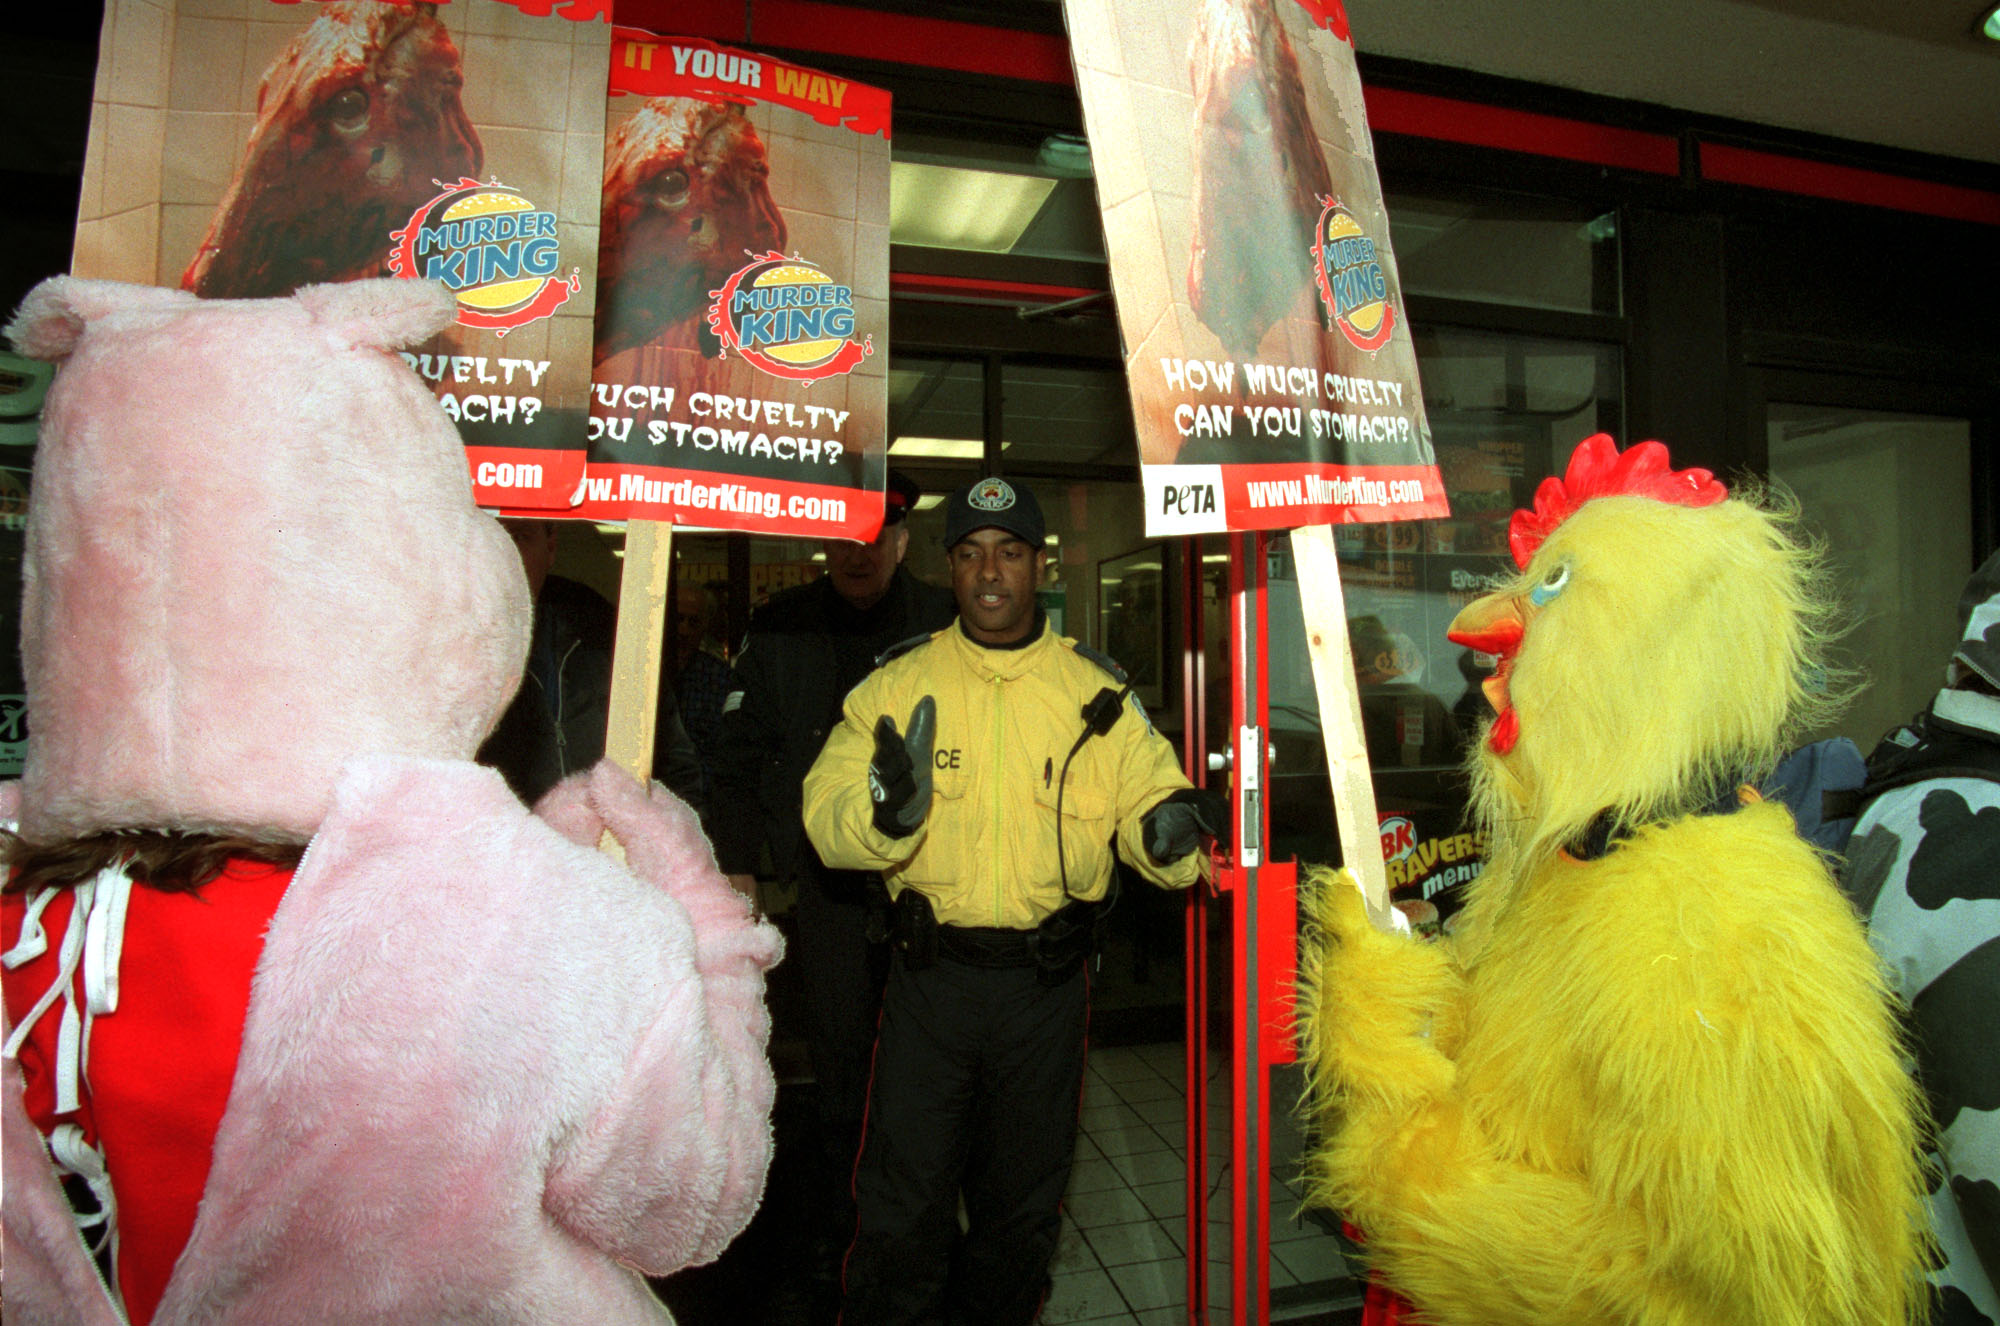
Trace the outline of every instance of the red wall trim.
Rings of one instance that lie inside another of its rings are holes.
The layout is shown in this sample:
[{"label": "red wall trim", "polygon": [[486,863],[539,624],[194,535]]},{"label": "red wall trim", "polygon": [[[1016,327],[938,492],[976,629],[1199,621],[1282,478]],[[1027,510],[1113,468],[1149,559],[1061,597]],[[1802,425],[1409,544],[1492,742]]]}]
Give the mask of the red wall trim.
[{"label": "red wall trim", "polygon": [[987,300],[1012,303],[1055,303],[1105,293],[1100,289],[1005,281],[989,279],[902,272],[892,272],[891,277],[891,295],[914,296],[942,296],[964,300]]},{"label": "red wall trim", "polygon": [[699,36],[727,43],[784,48],[1066,86],[1074,82],[1068,43],[1064,37],[803,0],[757,0],[749,6],[746,37],[744,0],[617,0],[615,16],[619,23],[671,34]]},{"label": "red wall trim", "polygon": [[1702,142],[1699,147],[1702,176],[1708,180],[2000,226],[2000,193],[1915,179],[1854,167],[1810,161],[1774,153]]},{"label": "red wall trim", "polygon": [[1672,176],[1680,173],[1678,140],[1667,135],[1613,127],[1530,112],[1510,110],[1433,95],[1364,85],[1364,100],[1371,130],[1535,154],[1618,168]]},{"label": "red wall trim", "polygon": [[751,8],[754,42],[1059,85],[1074,85],[1068,40],[1061,36],[991,28],[961,22],[870,11],[806,0],[757,0]]},{"label": "red wall trim", "polygon": [[[779,47],[1061,86],[1075,85],[1068,46],[1064,37],[858,8],[815,0],[757,0],[747,8],[743,0],[615,0],[617,22],[733,43]],[[1669,177],[1680,174],[1680,144],[1674,135],[1628,129],[1405,90],[1363,86],[1369,123],[1374,131],[1525,153]],[[1697,145],[1702,179],[1985,224],[2000,224],[2000,193],[1915,179],[1859,168],[1815,162],[1778,153],[1703,143]]]}]

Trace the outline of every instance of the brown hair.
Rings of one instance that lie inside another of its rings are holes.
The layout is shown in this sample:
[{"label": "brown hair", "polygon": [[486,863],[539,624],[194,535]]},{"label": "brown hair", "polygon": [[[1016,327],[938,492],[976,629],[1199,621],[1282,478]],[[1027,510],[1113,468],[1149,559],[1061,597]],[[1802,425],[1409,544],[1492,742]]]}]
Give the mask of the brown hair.
[{"label": "brown hair", "polygon": [[45,844],[32,842],[11,831],[0,830],[0,858],[11,868],[3,892],[20,893],[40,888],[73,886],[122,861],[134,883],[163,892],[194,893],[222,873],[232,860],[245,859],[282,867],[295,867],[303,854],[302,845],[270,842],[235,836],[180,833],[162,830],[109,831]]}]

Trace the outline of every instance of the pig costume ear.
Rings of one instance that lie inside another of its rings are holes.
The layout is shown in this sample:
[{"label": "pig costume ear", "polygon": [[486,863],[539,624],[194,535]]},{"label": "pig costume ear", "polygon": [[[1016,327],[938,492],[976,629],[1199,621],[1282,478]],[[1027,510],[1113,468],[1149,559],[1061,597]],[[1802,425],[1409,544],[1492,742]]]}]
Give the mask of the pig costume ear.
[{"label": "pig costume ear", "polygon": [[331,333],[338,342],[354,347],[368,346],[397,349],[423,342],[449,326],[456,314],[456,299],[438,282],[385,278],[301,287],[293,296],[314,320]]},{"label": "pig costume ear", "polygon": [[70,355],[90,322],[117,313],[169,312],[197,302],[195,296],[176,290],[56,275],[40,283],[30,291],[4,331],[19,353],[30,358],[56,362]]}]

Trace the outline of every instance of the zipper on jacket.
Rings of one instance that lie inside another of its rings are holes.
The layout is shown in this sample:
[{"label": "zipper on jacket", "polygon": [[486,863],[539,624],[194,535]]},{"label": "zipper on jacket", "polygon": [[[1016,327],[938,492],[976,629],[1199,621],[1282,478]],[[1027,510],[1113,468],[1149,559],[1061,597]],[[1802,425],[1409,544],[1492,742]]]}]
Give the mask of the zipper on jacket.
[{"label": "zipper on jacket", "polygon": [[997,928],[1003,925],[1002,908],[1004,882],[1001,877],[1005,868],[1004,833],[1001,794],[1005,764],[1003,709],[1005,679],[997,674],[990,678],[994,688],[993,717],[991,729],[992,744],[989,783],[993,834],[993,850],[991,857],[994,867],[992,882],[993,915],[992,924]]}]

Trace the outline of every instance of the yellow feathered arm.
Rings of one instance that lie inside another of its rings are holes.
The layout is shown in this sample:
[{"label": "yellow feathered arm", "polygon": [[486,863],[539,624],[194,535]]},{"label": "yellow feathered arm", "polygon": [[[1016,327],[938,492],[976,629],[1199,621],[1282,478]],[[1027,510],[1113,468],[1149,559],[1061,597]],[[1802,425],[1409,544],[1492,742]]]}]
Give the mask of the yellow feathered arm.
[{"label": "yellow feathered arm", "polygon": [[1587,863],[1556,855],[1509,891],[1503,912],[1468,917],[1481,942],[1469,970],[1455,968],[1448,948],[1374,932],[1352,887],[1321,877],[1300,1002],[1304,1047],[1315,1078],[1308,1108],[1325,1140],[1311,1158],[1312,1200],[1347,1212],[1366,1233],[1371,1261],[1435,1326],[1600,1323],[1902,1323],[1911,1319],[1923,1242],[1912,1086],[1896,1056],[1892,1006],[1854,916],[1781,807],[1759,805],[1643,830],[1606,857]]}]

